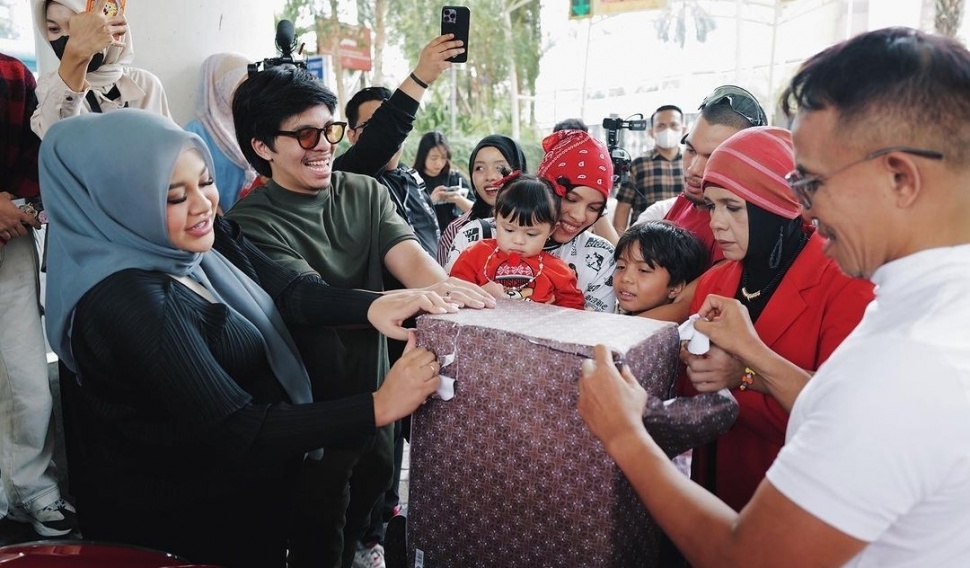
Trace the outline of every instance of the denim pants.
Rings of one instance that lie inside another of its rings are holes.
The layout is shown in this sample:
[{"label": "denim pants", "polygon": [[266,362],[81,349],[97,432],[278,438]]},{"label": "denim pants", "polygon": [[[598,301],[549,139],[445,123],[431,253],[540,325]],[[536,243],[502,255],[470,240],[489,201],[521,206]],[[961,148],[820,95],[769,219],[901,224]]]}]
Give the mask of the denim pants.
[{"label": "denim pants", "polygon": [[6,514],[8,505],[19,505],[26,509],[39,510],[60,498],[54,467],[51,460],[53,451],[52,400],[38,297],[39,287],[37,253],[32,230],[29,235],[12,239],[3,246],[3,259],[0,265],[0,381],[0,477],[5,495],[0,501],[0,517]]}]

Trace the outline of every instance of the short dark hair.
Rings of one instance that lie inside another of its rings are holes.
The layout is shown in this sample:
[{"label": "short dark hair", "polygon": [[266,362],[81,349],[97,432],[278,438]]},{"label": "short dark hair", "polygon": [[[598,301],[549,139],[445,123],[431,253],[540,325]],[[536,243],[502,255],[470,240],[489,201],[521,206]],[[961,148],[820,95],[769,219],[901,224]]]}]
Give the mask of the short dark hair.
[{"label": "short dark hair", "polygon": [[845,138],[862,147],[902,144],[937,150],[945,149],[947,160],[960,167],[970,164],[970,52],[956,40],[903,27],[892,27],[861,34],[818,53],[803,64],[781,96],[782,111],[790,118],[798,111],[813,111],[832,108],[837,112],[839,132],[851,132],[852,136]]},{"label": "short dark hair", "polygon": [[345,114],[349,128],[355,128],[358,126],[359,112],[359,107],[364,103],[370,101],[385,101],[391,98],[392,92],[388,89],[384,87],[375,86],[373,87],[366,87],[355,93],[345,106]]},{"label": "short dark hair", "polygon": [[678,106],[674,105],[662,105],[656,109],[650,118],[650,124],[652,128],[654,125],[655,116],[661,112],[668,111],[673,111],[677,112],[680,116],[682,121],[684,117],[683,112]]},{"label": "short dark hair", "polygon": [[581,130],[588,133],[588,128],[584,121],[578,118],[568,118],[556,123],[553,128],[553,132],[557,132],[563,130]]},{"label": "short dark hair", "polygon": [[738,130],[742,130],[753,127],[752,122],[732,109],[729,104],[725,103],[705,105],[701,110],[701,115],[708,124],[728,126]]},{"label": "short dark hair", "polygon": [[662,267],[668,271],[670,279],[668,285],[673,286],[694,281],[707,269],[709,262],[709,251],[691,231],[667,221],[652,221],[635,225],[623,233],[616,245],[613,258],[618,261],[623,254],[633,246],[638,246],[643,260],[652,268]]},{"label": "short dark hair", "polygon": [[325,105],[332,115],[336,108],[337,98],[323,83],[304,69],[276,66],[251,75],[237,88],[232,101],[233,120],[238,144],[247,160],[259,174],[269,177],[273,174],[269,162],[260,157],[252,147],[252,139],[260,140],[271,149],[275,149],[275,140],[283,122],[293,116],[320,105]]},{"label": "short dark hair", "polygon": [[450,171],[452,155],[450,146],[442,133],[437,131],[432,131],[425,133],[421,138],[417,149],[413,167],[423,174],[428,155],[432,149],[440,146],[444,148],[445,152],[446,163],[441,173],[447,175]]},{"label": "short dark hair", "polygon": [[533,226],[539,224],[548,224],[553,225],[559,220],[560,210],[559,198],[551,184],[545,179],[529,174],[521,174],[520,176],[504,184],[497,193],[495,204],[495,217],[501,216],[509,219],[514,222],[524,226]]}]

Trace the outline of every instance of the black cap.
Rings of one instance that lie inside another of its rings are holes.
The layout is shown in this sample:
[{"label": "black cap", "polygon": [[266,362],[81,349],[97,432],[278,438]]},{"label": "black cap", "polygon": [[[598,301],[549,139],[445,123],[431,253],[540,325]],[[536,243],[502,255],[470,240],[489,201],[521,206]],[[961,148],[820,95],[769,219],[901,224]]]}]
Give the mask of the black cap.
[{"label": "black cap", "polygon": [[727,103],[733,111],[748,120],[753,127],[768,126],[768,121],[765,113],[757,99],[749,91],[734,85],[722,85],[714,90],[711,94],[706,97],[698,108],[702,110],[709,105]]}]

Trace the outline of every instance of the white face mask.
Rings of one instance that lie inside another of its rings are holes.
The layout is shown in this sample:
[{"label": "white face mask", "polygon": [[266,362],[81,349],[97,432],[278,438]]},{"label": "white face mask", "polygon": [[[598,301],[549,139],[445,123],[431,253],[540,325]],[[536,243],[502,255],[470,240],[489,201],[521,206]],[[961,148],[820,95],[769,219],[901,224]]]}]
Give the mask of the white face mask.
[{"label": "white face mask", "polygon": [[678,130],[666,129],[656,134],[655,137],[656,145],[661,148],[668,149],[674,148],[678,146],[680,142],[681,134]]}]

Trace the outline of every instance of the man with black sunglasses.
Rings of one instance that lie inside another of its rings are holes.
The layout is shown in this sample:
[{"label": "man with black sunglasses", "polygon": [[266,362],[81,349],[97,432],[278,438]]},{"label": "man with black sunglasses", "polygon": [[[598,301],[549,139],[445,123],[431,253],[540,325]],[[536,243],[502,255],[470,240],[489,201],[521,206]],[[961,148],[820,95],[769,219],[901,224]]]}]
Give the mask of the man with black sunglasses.
[{"label": "man with black sunglasses", "polygon": [[[738,514],[679,475],[643,428],[642,415],[647,396],[629,373],[617,371],[608,348],[597,346],[596,359],[583,363],[578,411],[626,475],[651,514],[696,567],[768,566],[805,567],[857,566],[963,568],[970,558],[970,328],[970,131],[970,51],[958,41],[905,28],[888,28],[862,34],[829,48],[804,63],[782,95],[786,114],[794,118],[792,131],[797,169],[787,177],[803,208],[802,218],[815,224],[825,241],[824,251],[847,274],[875,282],[875,299],[856,328],[797,394],[783,447],[749,503]],[[715,301],[702,309],[697,331],[726,334],[749,323],[734,302]]]},{"label": "man with black sunglasses", "polygon": [[[236,203],[226,216],[240,225],[247,237],[276,261],[301,273],[315,272],[332,286],[384,291],[386,273],[412,288],[429,287],[458,304],[473,307],[494,306],[494,299],[475,285],[450,278],[418,242],[412,229],[399,215],[387,189],[370,176],[333,170],[334,151],[346,130],[345,122],[333,120],[337,101],[334,94],[305,70],[275,67],[250,76],[238,88],[233,101],[233,116],[239,145],[254,168],[271,181]],[[391,481],[393,459],[392,427],[381,428],[373,442],[362,448],[328,449],[320,461],[306,460],[298,488],[297,514],[291,531],[289,567],[349,567],[355,556],[355,544],[374,503]],[[313,382],[315,400],[326,400],[374,390],[382,381],[389,367],[386,338],[372,329],[338,329],[298,328],[290,330]],[[445,54],[454,46],[443,40]]]}]

